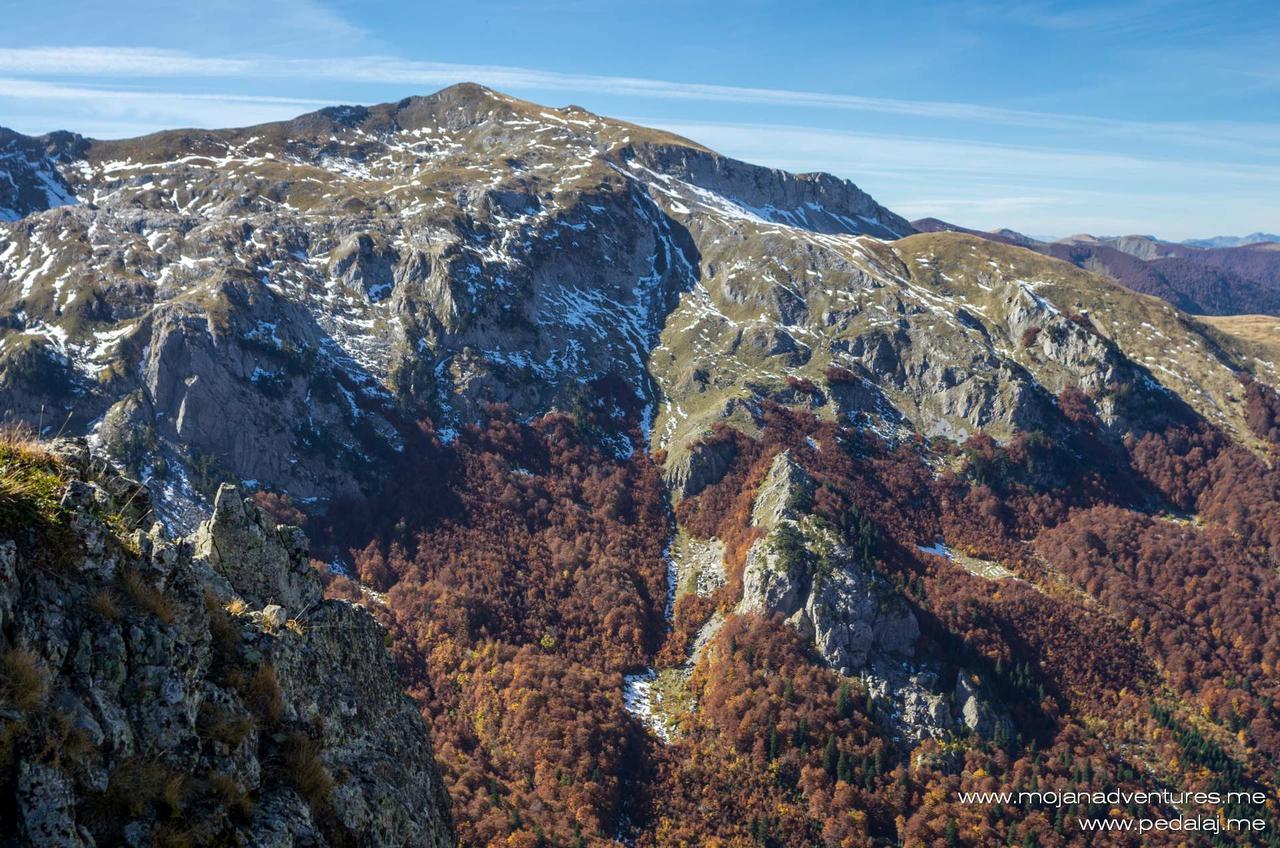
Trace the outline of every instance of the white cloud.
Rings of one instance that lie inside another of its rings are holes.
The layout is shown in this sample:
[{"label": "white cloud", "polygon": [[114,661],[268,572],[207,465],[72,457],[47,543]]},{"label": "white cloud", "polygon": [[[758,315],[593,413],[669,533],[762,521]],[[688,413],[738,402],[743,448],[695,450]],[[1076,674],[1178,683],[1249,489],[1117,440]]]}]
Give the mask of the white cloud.
[{"label": "white cloud", "polygon": [[[234,81],[235,87],[280,90],[284,81],[332,83],[335,91],[349,92],[351,83],[428,90],[465,80],[519,92],[613,95],[656,101],[681,101],[769,106],[771,117],[796,106],[915,119],[928,136],[849,132],[776,123],[755,125],[636,117],[635,122],[668,128],[734,156],[792,170],[827,170],[855,179],[884,202],[910,216],[956,216],[962,224],[987,227],[1010,225],[1035,232],[1066,232],[1079,230],[1154,231],[1175,238],[1203,231],[1276,229],[1266,222],[1279,220],[1280,128],[1271,123],[1159,123],[950,103],[550,72],[516,67],[408,61],[386,56],[340,56],[322,59],[295,59],[266,56],[201,56],[182,51],[116,47],[0,48],[0,104],[9,103],[22,131],[43,131],[67,121],[32,126],[50,113],[76,114],[74,129],[111,138],[175,126],[228,126],[282,119],[342,100],[340,95],[322,100],[229,93],[185,93],[169,90],[215,79]],[[1003,138],[1028,138],[1025,145],[937,138],[952,126]],[[126,81],[152,80],[149,91],[128,87]],[[61,83],[20,77],[61,77]],[[59,111],[49,104],[75,104]]]},{"label": "white cloud", "polygon": [[337,56],[319,59],[264,57],[204,57],[182,51],[115,47],[54,47],[0,48],[0,73],[61,76],[289,78],[407,86],[421,90],[472,80],[500,89],[588,93],[656,99],[853,111],[938,121],[945,120],[1034,129],[1102,133],[1138,138],[1159,136],[1162,140],[1224,148],[1275,151],[1272,141],[1280,141],[1280,128],[1270,124],[1155,122],[998,107],[971,103],[900,99],[767,88],[666,81],[645,78],[563,73],[508,66],[412,61],[389,56]]},{"label": "white cloud", "polygon": [[656,126],[693,138],[728,155],[793,171],[824,170],[852,179],[886,205],[909,218],[935,216],[968,226],[990,229],[1006,226],[1035,233],[1103,232],[1107,233],[1154,232],[1173,238],[1191,237],[1210,228],[1250,232],[1269,221],[1280,220],[1280,169],[1259,165],[1213,162],[883,134],[848,132],[804,127],[685,121],[630,117],[634,121]]},{"label": "white cloud", "polygon": [[[185,126],[217,127],[243,125],[286,119],[330,103],[296,98],[230,94],[180,93],[104,88],[0,77],[0,101],[35,103],[46,109],[51,102],[61,101],[74,108],[77,117],[75,126],[68,129],[100,137],[121,137],[140,134],[158,129]],[[14,129],[31,132],[44,132],[50,125],[36,126],[30,125],[40,117],[29,114]]]}]

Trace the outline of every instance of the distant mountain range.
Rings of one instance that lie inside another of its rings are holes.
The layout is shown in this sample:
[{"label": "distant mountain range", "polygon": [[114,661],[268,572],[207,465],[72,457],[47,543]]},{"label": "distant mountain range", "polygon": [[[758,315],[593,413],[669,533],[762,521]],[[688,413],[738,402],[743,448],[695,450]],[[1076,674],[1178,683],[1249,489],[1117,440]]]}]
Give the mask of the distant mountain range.
[{"label": "distant mountain range", "polygon": [[1265,242],[1280,242],[1280,235],[1261,232],[1255,232],[1245,236],[1216,236],[1211,238],[1183,240],[1182,244],[1194,247],[1209,248],[1245,246]]},{"label": "distant mountain range", "polygon": [[963,232],[993,241],[1026,247],[1086,269],[1104,274],[1132,290],[1161,297],[1186,312],[1203,315],[1262,314],[1280,316],[1280,238],[1258,233],[1240,238],[1225,237],[1180,243],[1164,241],[1149,235],[1107,237],[1079,234],[1048,242],[1007,229],[987,232],[965,228],[932,217],[912,222],[917,232]]}]

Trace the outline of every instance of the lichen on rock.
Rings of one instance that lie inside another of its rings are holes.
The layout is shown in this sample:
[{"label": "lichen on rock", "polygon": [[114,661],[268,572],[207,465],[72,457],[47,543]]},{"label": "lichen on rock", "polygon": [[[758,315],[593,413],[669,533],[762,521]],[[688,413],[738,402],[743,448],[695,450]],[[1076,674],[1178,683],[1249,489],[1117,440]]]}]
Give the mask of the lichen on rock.
[{"label": "lichen on rock", "polygon": [[[144,490],[89,453],[83,442],[67,441],[32,449],[62,490],[45,523],[0,541],[0,806],[17,814],[0,818],[0,842],[78,848],[101,845],[454,845],[452,821],[424,722],[403,691],[384,645],[384,631],[363,608],[325,598],[308,563],[306,537],[296,528],[280,527],[231,487],[220,490],[214,515],[188,539],[170,539],[160,525],[138,526],[151,517]],[[53,560],[40,554],[51,533],[65,534],[68,555]]]}]

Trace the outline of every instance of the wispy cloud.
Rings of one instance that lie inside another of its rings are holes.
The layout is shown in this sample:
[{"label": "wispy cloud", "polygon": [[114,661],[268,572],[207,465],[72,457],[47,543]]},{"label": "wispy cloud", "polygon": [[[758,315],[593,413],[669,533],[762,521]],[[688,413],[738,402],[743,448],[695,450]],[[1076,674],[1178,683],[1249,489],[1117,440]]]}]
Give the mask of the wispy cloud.
[{"label": "wispy cloud", "polygon": [[[232,94],[183,93],[61,84],[42,81],[0,77],[0,101],[28,101],[45,107],[53,102],[73,103],[78,119],[77,125],[69,128],[92,136],[115,137],[140,134],[162,128],[185,126],[215,127],[251,124],[283,119],[329,104],[325,102],[299,98]],[[41,128],[18,126],[35,132]]]},{"label": "wispy cloud", "polygon": [[979,228],[1011,226],[1037,232],[1065,233],[1087,231],[1118,233],[1157,231],[1168,237],[1194,237],[1196,221],[1207,216],[1228,229],[1247,230],[1254,221],[1280,220],[1280,169],[1258,165],[968,141],[943,138],[841,131],[806,127],[632,117],[638,121],[686,135],[729,155],[793,171],[821,169],[852,179],[896,211],[909,217],[936,216]]},{"label": "wispy cloud", "polygon": [[359,56],[301,59],[266,57],[206,57],[182,51],[107,47],[39,47],[0,49],[0,73],[51,76],[81,76],[145,78],[284,78],[398,85],[419,90],[466,81],[478,81],[502,90],[589,93],[660,100],[675,100],[864,112],[937,121],[954,121],[1045,130],[1104,133],[1143,138],[1158,133],[1167,140],[1204,146],[1254,149],[1280,139],[1280,128],[1270,124],[1236,125],[1138,121],[1097,116],[1007,108],[972,103],[902,99],[771,88],[732,86],[631,77],[561,73],[520,67],[412,61],[386,56]]}]

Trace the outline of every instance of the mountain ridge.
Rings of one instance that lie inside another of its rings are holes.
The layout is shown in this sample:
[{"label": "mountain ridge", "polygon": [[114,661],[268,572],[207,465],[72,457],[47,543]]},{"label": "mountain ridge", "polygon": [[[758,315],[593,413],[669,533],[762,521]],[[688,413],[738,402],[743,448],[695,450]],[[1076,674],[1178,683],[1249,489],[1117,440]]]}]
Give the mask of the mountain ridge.
[{"label": "mountain ridge", "polygon": [[1280,254],[1270,242],[1261,242],[1230,247],[1200,246],[1169,242],[1143,235],[1106,237],[1078,234],[1046,243],[1011,231],[992,233],[964,228],[936,219],[923,219],[914,223],[929,231],[961,231],[999,242],[1016,243],[1104,274],[1134,290],[1161,297],[1181,309],[1195,314],[1221,315],[1280,312]]},{"label": "mountain ridge", "polygon": [[[80,435],[134,477],[176,536],[192,529],[195,558],[225,566],[211,533],[305,523],[318,559],[287,572],[288,609],[322,585],[333,611],[357,601],[379,620],[407,691],[427,725],[462,844],[492,846],[853,845],[1130,844],[1074,830],[1075,811],[961,804],[955,790],[1001,787],[1272,789],[1280,761],[1279,610],[1280,403],[1272,321],[1208,321],[1168,302],[1191,293],[1113,245],[1042,245],[1015,233],[952,232],[944,221],[907,222],[847,181],[739,163],[685,140],[571,109],[548,109],[470,85],[376,107],[336,107],[258,129],[187,131],[83,146],[84,156],[47,160],[79,201],[0,223],[0,393],[7,419]],[[1097,257],[1149,271],[1169,300],[1113,280]],[[250,609],[265,599],[261,569],[229,566]],[[0,518],[10,501],[13,463],[0,458]],[[1151,804],[1115,814],[1159,816]]]}]

